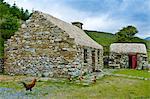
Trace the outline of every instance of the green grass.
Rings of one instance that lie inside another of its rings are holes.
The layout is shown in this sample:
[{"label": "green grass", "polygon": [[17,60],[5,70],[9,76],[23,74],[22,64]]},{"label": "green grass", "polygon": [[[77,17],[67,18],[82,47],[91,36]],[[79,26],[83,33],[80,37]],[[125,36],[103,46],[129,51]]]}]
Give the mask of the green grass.
[{"label": "green grass", "polygon": [[109,45],[116,40],[115,36],[113,34],[109,33],[102,32],[92,31],[85,31],[90,37],[100,44],[104,46],[108,46]]},{"label": "green grass", "polygon": [[150,48],[148,51],[148,60],[150,64]]},{"label": "green grass", "polygon": [[148,60],[150,64],[150,41],[147,41],[148,47]]},{"label": "green grass", "polygon": [[122,74],[126,75],[135,76],[147,78],[150,78],[150,72],[149,72],[146,70],[134,70],[130,69],[127,69],[123,70],[115,71],[112,73],[117,74]]},{"label": "green grass", "polygon": [[[125,78],[120,77],[106,76],[102,78],[98,80],[97,80],[96,84],[92,84],[88,86],[86,86],[79,84],[74,83],[66,81],[57,82],[55,81],[37,82],[36,86],[34,87],[32,92],[26,92],[22,85],[17,82],[4,82],[0,83],[0,87],[11,88],[13,89],[11,93],[11,91],[2,92],[5,96],[13,94],[14,95],[18,95],[16,94],[21,92],[21,97],[29,97],[27,96],[34,97],[39,97],[57,99],[99,99],[127,99],[145,97],[150,97],[149,93],[150,91],[150,86],[149,88],[150,81],[146,81],[142,80]],[[19,96],[20,94],[18,94]]]},{"label": "green grass", "polygon": [[150,40],[148,41],[146,41],[148,46],[147,46],[150,51]]},{"label": "green grass", "polygon": [[104,54],[108,54],[109,52],[109,48],[110,44],[111,44],[116,41],[116,38],[113,34],[109,33],[102,32],[92,31],[85,30],[85,31],[87,34],[88,35],[94,40],[100,44],[104,47]]}]

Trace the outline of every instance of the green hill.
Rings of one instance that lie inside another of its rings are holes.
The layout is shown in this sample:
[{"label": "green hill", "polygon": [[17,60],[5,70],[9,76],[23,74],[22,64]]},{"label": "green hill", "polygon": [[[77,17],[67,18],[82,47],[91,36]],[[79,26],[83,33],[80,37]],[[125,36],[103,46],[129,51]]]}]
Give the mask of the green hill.
[{"label": "green hill", "polygon": [[104,46],[110,45],[112,42],[115,42],[115,38],[116,39],[114,35],[114,34],[103,32],[93,31],[85,30],[86,33],[93,39],[100,44]]},{"label": "green hill", "polygon": [[109,49],[110,44],[116,41],[116,39],[115,35],[110,33],[102,32],[95,31],[85,30],[85,31],[87,34],[88,35],[94,40],[100,44],[104,47],[104,52],[105,56],[107,53],[108,55]]},{"label": "green hill", "polygon": [[[109,53],[109,48],[110,44],[114,43],[115,41],[116,43],[116,39],[115,35],[110,33],[104,32],[95,31],[85,30],[85,31],[87,34],[88,35],[94,40],[100,44],[104,47],[104,55],[108,55]],[[131,41],[133,42],[137,42],[146,44],[149,57],[149,63],[150,61],[150,41],[145,40],[137,37],[133,37],[135,38]]]}]

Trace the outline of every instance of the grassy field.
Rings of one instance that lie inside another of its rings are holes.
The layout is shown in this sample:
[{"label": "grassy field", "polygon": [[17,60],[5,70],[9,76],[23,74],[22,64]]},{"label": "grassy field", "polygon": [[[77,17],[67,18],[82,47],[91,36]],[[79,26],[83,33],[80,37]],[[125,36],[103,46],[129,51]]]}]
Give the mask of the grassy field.
[{"label": "grassy field", "polygon": [[130,69],[127,69],[123,70],[115,71],[112,73],[117,74],[121,74],[133,76],[142,77],[146,78],[150,78],[150,72],[147,72],[147,70],[134,70]]},{"label": "grassy field", "polygon": [[[132,79],[120,77],[109,76],[105,76],[102,78],[98,79],[96,83],[94,84],[89,85],[85,85],[81,83],[78,84],[74,82],[68,82],[70,81],[64,79],[57,81],[58,80],[39,81],[37,83],[32,92],[26,92],[23,86],[20,82],[21,81],[27,77],[23,77],[17,76],[14,80],[14,76],[10,77],[9,75],[9,80],[7,80],[7,76],[3,75],[0,76],[1,77],[5,76],[4,77],[0,84],[0,97],[5,98],[7,98],[12,97],[16,99],[19,98],[29,98],[27,99],[34,98],[39,99],[43,98],[53,99],[97,99],[131,99],[135,98],[140,99],[149,99],[150,97],[150,93],[149,95],[150,89],[150,80],[144,81],[146,80]],[[134,71],[125,71],[128,73],[127,74],[132,75],[132,73],[130,73]],[[143,73],[141,73],[142,76],[144,72],[145,77],[147,75],[146,72],[148,71],[143,71]],[[119,71],[115,73],[119,73],[119,74],[123,72],[123,70]],[[141,75],[137,70],[136,75],[137,73],[139,77]],[[122,73],[125,74],[126,74],[126,73]]]},{"label": "grassy field", "polygon": [[109,33],[102,32],[92,31],[85,31],[89,36],[95,40],[95,41],[104,46],[108,46],[109,45],[116,40],[115,36],[113,34]]},{"label": "grassy field", "polygon": [[85,31],[87,34],[88,35],[94,40],[103,46],[104,48],[105,53],[103,54],[108,54],[109,50],[109,48],[110,44],[111,44],[116,41],[116,39],[114,35],[110,33],[101,32],[93,31],[86,31],[88,30]]},{"label": "grassy field", "polygon": [[148,50],[148,57],[149,55],[148,60],[150,64],[150,50]]}]

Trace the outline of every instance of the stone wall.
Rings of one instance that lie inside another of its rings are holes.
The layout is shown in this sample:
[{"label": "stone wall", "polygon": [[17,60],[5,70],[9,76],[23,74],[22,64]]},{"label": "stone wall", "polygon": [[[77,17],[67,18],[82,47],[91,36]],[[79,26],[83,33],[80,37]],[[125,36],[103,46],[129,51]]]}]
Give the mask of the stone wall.
[{"label": "stone wall", "polygon": [[122,54],[114,53],[110,53],[109,60],[109,64],[119,64],[121,68],[129,68],[129,59],[127,54]]},{"label": "stone wall", "polygon": [[146,54],[138,54],[137,57],[138,61],[137,59],[138,69],[144,69],[148,68],[148,58]]},{"label": "stone wall", "polygon": [[[35,76],[41,76],[58,77],[62,77],[70,75],[74,76],[78,76],[90,71],[92,66],[90,57],[90,53],[93,48],[89,47],[82,46],[75,43],[75,39],[70,37],[69,36],[65,31],[52,23],[46,19],[41,15],[38,15],[38,13],[34,13],[31,18],[24,23],[21,27],[18,32],[7,41],[5,45],[5,68],[4,66],[5,73],[12,74],[27,74]],[[84,64],[83,55],[83,48],[87,48],[89,52],[89,59],[87,64]],[[97,67],[102,66],[102,62],[100,62],[98,66],[98,63],[95,64]],[[101,54],[99,55],[102,55],[103,51],[101,49]]]},{"label": "stone wall", "polygon": [[[93,65],[96,71],[99,70],[103,69],[103,50],[100,50],[99,48],[100,53],[99,54],[99,60],[98,62],[98,57],[97,50],[99,49],[95,49],[90,47],[83,47],[82,50],[82,56],[83,58],[82,59],[83,61],[82,61],[84,68],[86,72],[93,72],[93,71],[92,67],[93,69]],[[84,49],[87,49],[87,60],[86,58],[87,62],[86,64],[84,61],[84,53]],[[92,64],[92,51],[95,51],[94,55],[95,53],[95,62],[96,63]]]},{"label": "stone wall", "polygon": [[[117,53],[110,53],[109,60],[109,64],[119,64],[121,68],[130,68],[129,65],[129,54]],[[147,55],[138,53],[137,56],[137,69],[139,69],[146,68],[146,67],[148,63],[147,59]]]}]

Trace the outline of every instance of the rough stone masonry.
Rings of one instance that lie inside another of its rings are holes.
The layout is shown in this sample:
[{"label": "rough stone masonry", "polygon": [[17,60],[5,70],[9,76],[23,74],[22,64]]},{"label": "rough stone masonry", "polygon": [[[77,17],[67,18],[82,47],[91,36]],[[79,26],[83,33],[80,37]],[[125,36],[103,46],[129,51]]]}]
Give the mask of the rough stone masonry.
[{"label": "rough stone masonry", "polygon": [[[4,65],[4,69],[5,73],[12,74],[20,74],[36,76],[58,77],[65,77],[69,75],[74,76],[78,76],[82,75],[86,73],[92,72],[93,68],[95,68],[95,70],[100,70],[103,66],[103,50],[104,49],[96,47],[94,48],[90,47],[95,45],[98,46],[100,45],[95,44],[96,42],[88,40],[87,41],[93,42],[88,46],[85,46],[76,42],[77,37],[79,39],[80,37],[70,36],[72,35],[68,34],[66,30],[54,23],[66,24],[63,26],[67,25],[70,26],[69,30],[75,32],[75,30],[77,30],[81,32],[84,30],[79,29],[79,28],[65,22],[41,12],[35,11],[32,15],[30,19],[26,21],[16,33],[5,43],[5,54],[4,56],[5,60]],[[85,57],[84,53],[84,49],[88,50],[87,51],[87,55],[86,57],[87,63],[84,63]],[[92,58],[92,51],[94,51],[94,58]],[[53,21],[52,23],[49,17],[50,17]],[[87,39],[88,37],[84,34]]]}]

